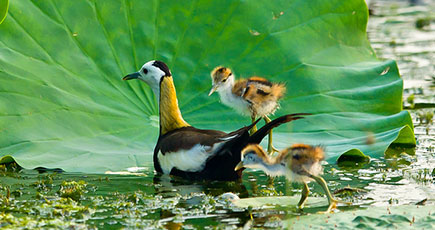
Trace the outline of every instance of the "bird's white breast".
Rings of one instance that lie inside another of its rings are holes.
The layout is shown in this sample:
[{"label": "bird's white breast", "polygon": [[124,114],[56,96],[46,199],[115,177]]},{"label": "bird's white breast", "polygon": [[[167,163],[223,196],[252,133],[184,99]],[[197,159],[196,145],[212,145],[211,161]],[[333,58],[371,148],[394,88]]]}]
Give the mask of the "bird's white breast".
[{"label": "bird's white breast", "polygon": [[282,176],[287,176],[290,172],[289,168],[285,165],[281,164],[277,164],[269,165],[259,164],[258,167],[260,169],[266,173],[268,175],[273,177]]},{"label": "bird's white breast", "polygon": [[190,149],[186,150],[180,150],[176,152],[168,152],[163,155],[160,150],[158,154],[158,159],[161,167],[164,174],[169,174],[174,167],[181,171],[194,172],[198,172],[203,170],[208,158],[213,155],[214,152],[219,149],[219,146],[221,146],[221,143],[217,143],[212,147],[208,146],[204,146],[199,144],[196,145]]},{"label": "bird's white breast", "polygon": [[221,102],[227,106],[232,108],[243,115],[250,115],[249,104],[248,102],[241,97],[236,95],[232,93],[232,88],[230,87],[225,87],[221,89],[223,90],[218,91],[218,92],[220,96]]}]

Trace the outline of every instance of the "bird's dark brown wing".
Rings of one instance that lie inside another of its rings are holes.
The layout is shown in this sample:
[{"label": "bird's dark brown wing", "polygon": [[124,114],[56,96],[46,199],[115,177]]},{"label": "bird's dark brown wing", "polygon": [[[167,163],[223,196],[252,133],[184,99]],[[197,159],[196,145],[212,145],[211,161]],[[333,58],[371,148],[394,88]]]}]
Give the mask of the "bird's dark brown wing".
[{"label": "bird's dark brown wing", "polygon": [[191,148],[198,144],[211,147],[216,143],[220,142],[220,138],[225,137],[227,133],[215,130],[205,130],[197,129],[193,127],[182,127],[184,128],[177,129],[159,137],[158,145],[156,146],[156,150],[160,150],[163,155],[168,152],[176,152],[184,149],[186,150]]}]

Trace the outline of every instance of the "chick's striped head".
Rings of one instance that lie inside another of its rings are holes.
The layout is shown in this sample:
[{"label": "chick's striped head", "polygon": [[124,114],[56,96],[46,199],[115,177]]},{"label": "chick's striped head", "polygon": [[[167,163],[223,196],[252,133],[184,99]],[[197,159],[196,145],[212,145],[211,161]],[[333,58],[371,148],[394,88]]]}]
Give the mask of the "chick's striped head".
[{"label": "chick's striped head", "polygon": [[255,169],[255,168],[264,170],[264,167],[271,164],[271,160],[269,157],[260,145],[256,144],[250,144],[243,149],[241,153],[241,160],[237,166],[236,166],[235,170],[238,170],[242,168],[250,168]]},{"label": "chick's striped head", "polygon": [[272,163],[271,159],[269,156],[260,145],[256,144],[251,144],[247,146],[242,150],[242,160],[243,160],[248,156],[252,155],[256,155],[262,161],[266,163]]},{"label": "chick's striped head", "polygon": [[230,68],[219,66],[215,68],[214,68],[212,72],[211,73],[212,84],[212,88],[209,94],[210,95],[215,91],[220,91],[218,90],[224,87],[231,87],[231,85],[234,81],[234,77],[232,72]]}]

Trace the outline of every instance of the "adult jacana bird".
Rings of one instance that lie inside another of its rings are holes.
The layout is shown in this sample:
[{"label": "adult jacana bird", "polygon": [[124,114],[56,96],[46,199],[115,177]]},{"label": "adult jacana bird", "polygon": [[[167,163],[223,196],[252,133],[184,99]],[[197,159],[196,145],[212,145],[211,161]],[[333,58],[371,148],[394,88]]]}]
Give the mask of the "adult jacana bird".
[{"label": "adult jacana bird", "polygon": [[160,128],[159,137],[154,152],[153,158],[155,170],[160,173],[174,175],[192,179],[227,180],[235,180],[241,177],[241,170],[234,171],[234,168],[241,159],[241,150],[250,143],[260,143],[267,133],[273,128],[290,121],[302,118],[302,114],[293,114],[280,117],[272,121],[261,128],[254,134],[250,137],[249,130],[259,121],[230,133],[214,130],[210,130],[198,129],[188,124],[182,117],[178,104],[175,87],[171,73],[168,67],[164,62],[153,60],[144,64],[139,71],[125,76],[122,80],[128,80],[137,79],[143,81],[149,85],[155,94],[159,101],[159,112]]},{"label": "adult jacana bird", "polygon": [[[233,73],[231,69],[226,67],[218,66],[211,72],[212,84],[212,88],[210,91],[209,96],[217,91],[220,97],[222,103],[234,109],[243,115],[249,115],[253,122],[259,117],[263,118],[267,124],[270,120],[269,115],[274,113],[279,107],[279,101],[284,95],[286,88],[284,84],[271,82],[264,78],[256,76],[251,77],[247,79],[240,79],[236,81]],[[269,135],[268,150],[269,154],[275,152],[279,151],[273,147],[272,138],[272,131],[271,129]],[[252,132],[256,132],[256,128],[254,125]]]},{"label": "adult jacana bird", "polygon": [[318,146],[312,146],[304,144],[296,144],[279,152],[277,156],[272,158],[267,154],[265,152],[260,145],[255,144],[251,144],[242,149],[242,160],[235,168],[235,170],[239,170],[242,168],[254,168],[259,169],[271,176],[285,176],[287,180],[302,183],[303,185],[302,195],[298,204],[298,208],[302,208],[308,196],[310,190],[309,189],[307,183],[314,180],[322,187],[328,199],[329,205],[326,212],[330,212],[339,202],[349,204],[348,202],[340,201],[336,199],[332,196],[324,179],[319,175],[323,173],[323,168],[320,162],[324,159],[324,151],[322,147]]}]

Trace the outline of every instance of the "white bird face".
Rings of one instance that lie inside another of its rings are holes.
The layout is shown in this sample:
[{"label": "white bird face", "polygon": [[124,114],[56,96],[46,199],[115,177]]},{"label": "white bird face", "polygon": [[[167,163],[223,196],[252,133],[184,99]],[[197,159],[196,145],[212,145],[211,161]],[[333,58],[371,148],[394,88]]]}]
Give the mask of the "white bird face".
[{"label": "white bird face", "polygon": [[160,61],[153,60],[144,64],[139,71],[131,74],[129,74],[123,78],[123,80],[127,80],[136,79],[143,81],[149,85],[153,90],[157,97],[158,95],[161,79],[166,76],[172,76],[168,67],[165,63]]}]

